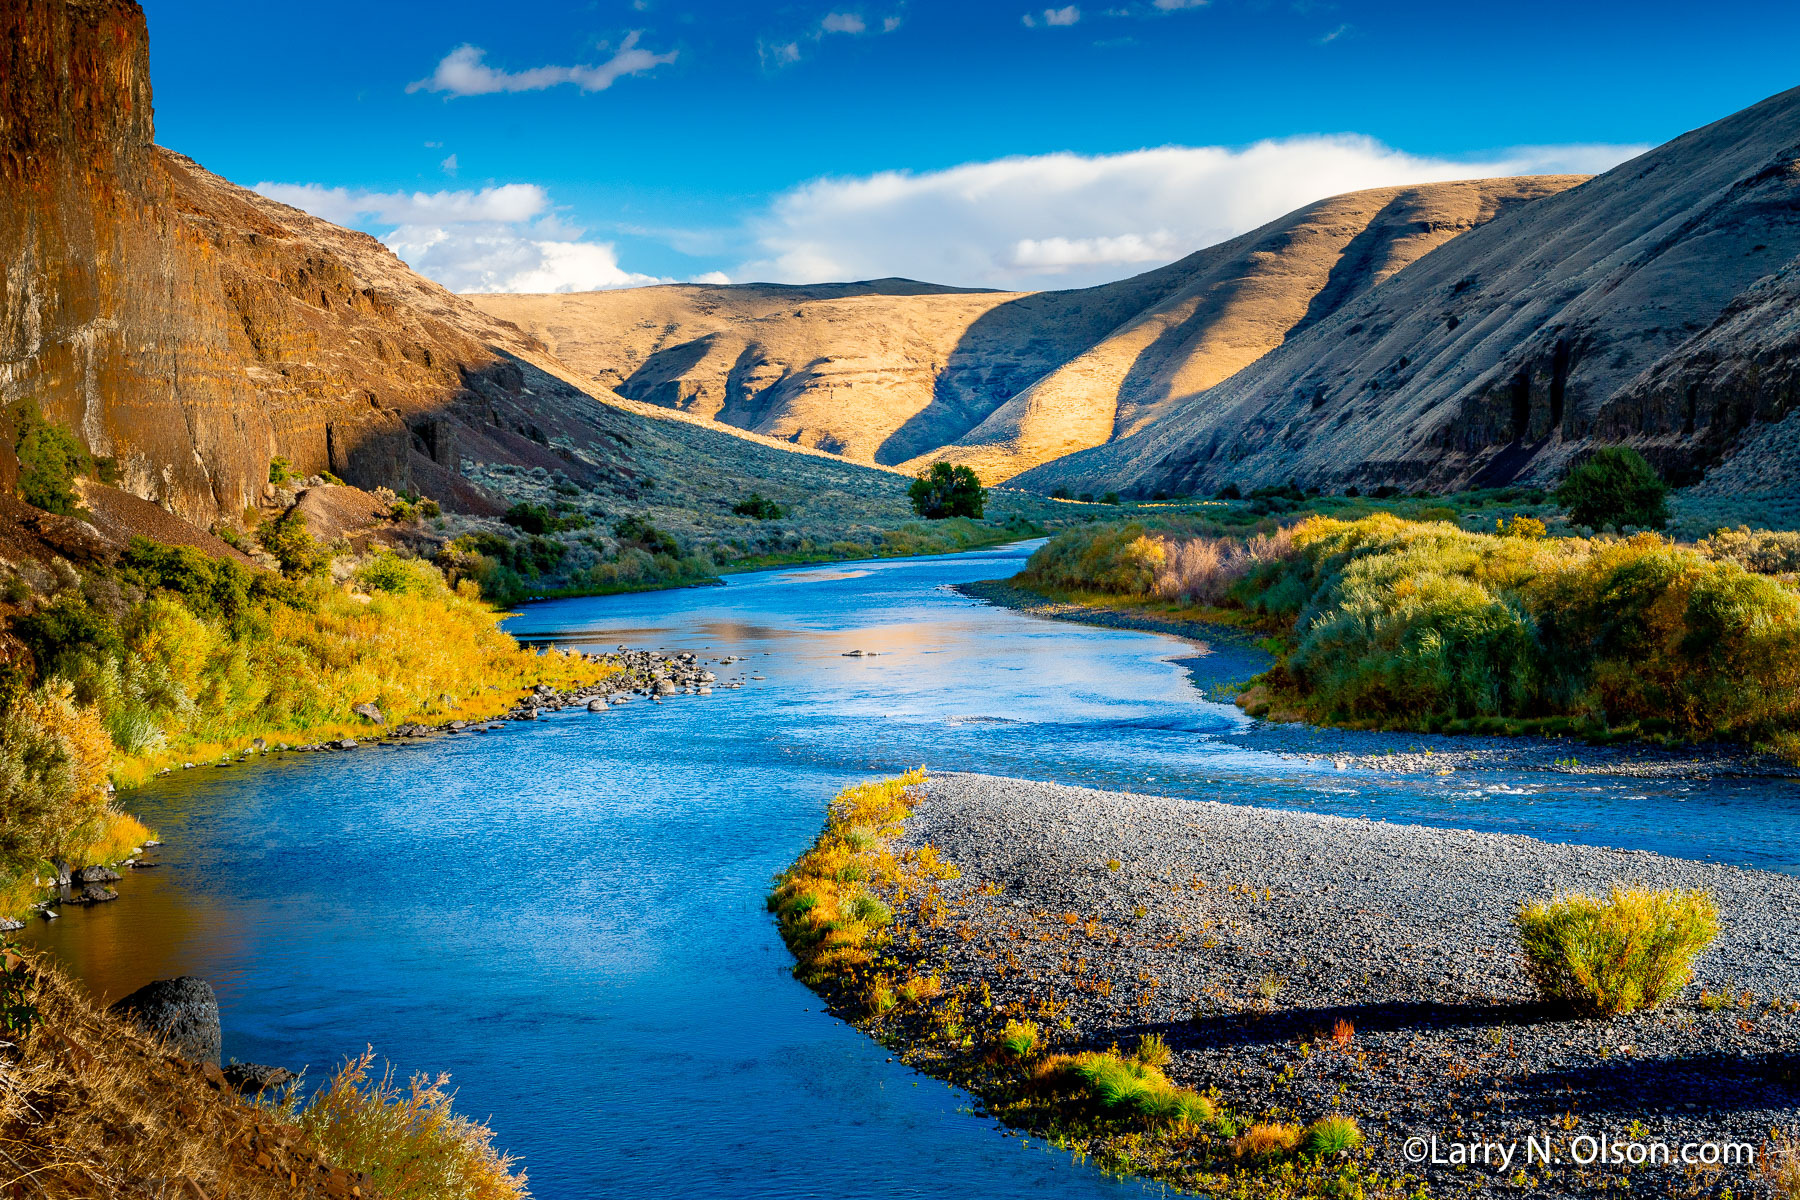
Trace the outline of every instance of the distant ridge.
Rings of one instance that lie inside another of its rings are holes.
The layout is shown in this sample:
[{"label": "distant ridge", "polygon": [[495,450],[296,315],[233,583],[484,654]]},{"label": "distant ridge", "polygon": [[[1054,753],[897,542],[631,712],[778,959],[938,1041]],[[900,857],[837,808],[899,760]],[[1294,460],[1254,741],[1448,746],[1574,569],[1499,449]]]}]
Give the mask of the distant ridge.
[{"label": "distant ridge", "polygon": [[1633,444],[1678,480],[1708,474],[1701,490],[1764,491],[1800,485],[1800,327],[1794,308],[1800,288],[1800,88],[1675,139],[1580,186],[1508,212],[1445,245],[1220,384],[1195,390],[1128,438],[1034,469],[1015,482],[1030,487],[1116,488],[1137,493],[1207,491],[1229,482],[1448,488],[1528,478],[1553,481],[1575,459],[1601,444]]},{"label": "distant ridge", "polygon": [[1241,237],[1124,281],[1075,291],[1024,293],[945,288],[902,279],[819,285],[678,285],[581,294],[470,296],[477,306],[530,332],[593,385],[800,445],[910,470],[940,456],[973,465],[990,483],[1140,426],[1183,390],[1215,383],[1416,258],[1507,208],[1574,185],[1577,176],[1381,188],[1318,202]]}]

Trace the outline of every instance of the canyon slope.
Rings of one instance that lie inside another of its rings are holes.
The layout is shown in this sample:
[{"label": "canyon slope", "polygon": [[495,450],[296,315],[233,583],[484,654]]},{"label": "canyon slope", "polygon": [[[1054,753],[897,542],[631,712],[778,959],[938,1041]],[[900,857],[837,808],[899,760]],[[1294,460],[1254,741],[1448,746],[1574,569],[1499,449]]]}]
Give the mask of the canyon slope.
[{"label": "canyon slope", "polygon": [[1800,428],[1794,415],[1800,335],[1792,307],[1800,292],[1800,88],[1684,135],[1577,187],[1512,210],[1449,242],[1223,382],[1188,393],[1129,437],[1037,468],[1015,482],[1028,487],[1112,488],[1141,494],[1206,492],[1225,484],[1392,485],[1436,490],[1521,479],[1553,481],[1577,458],[1602,443],[1635,445],[1677,481],[1707,476],[1699,489],[1751,493],[1792,488],[1800,475]]},{"label": "canyon slope", "polygon": [[980,292],[893,279],[828,285],[674,285],[582,294],[470,296],[481,309],[528,331],[589,384],[789,442],[912,471],[939,457],[969,464],[992,483],[1065,453],[1100,444],[1149,422],[1176,398],[1228,376],[1427,252],[1511,208],[1578,184],[1579,176],[1470,181],[1372,190],[1320,201],[1237,238],[1133,278],[1088,289],[1034,293]]},{"label": "canyon slope", "polygon": [[[628,400],[579,381],[534,338],[413,273],[381,243],[241,189],[155,143],[144,12],[130,0],[17,0],[0,9],[0,406],[29,401],[80,436],[93,454],[116,461],[122,487],[201,527],[235,519],[264,494],[272,457],[286,458],[302,475],[329,471],[356,485],[420,491],[462,511],[497,512],[506,498],[468,478],[465,463],[544,469],[599,492],[633,499],[669,480],[705,481],[701,506],[773,481],[808,489],[900,496],[905,480]],[[0,486],[17,470],[9,450],[0,449]]]}]

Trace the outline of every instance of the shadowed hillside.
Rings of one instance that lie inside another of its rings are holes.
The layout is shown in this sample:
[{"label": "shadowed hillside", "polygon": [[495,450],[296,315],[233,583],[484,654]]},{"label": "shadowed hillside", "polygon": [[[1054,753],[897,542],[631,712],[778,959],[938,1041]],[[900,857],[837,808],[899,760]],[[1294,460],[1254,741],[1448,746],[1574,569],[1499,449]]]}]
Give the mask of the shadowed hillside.
[{"label": "shadowed hillside", "polygon": [[1446,245],[1221,384],[1194,392],[1131,438],[1037,469],[1019,483],[1188,493],[1234,483],[1381,484],[1438,489],[1559,476],[1570,461],[1596,445],[1627,441],[1679,479],[1722,465],[1703,489],[1766,490],[1800,474],[1800,439],[1791,428],[1797,343],[1791,313],[1795,256],[1800,253],[1800,91],[1796,89],[1681,137],[1577,188],[1512,211]]}]

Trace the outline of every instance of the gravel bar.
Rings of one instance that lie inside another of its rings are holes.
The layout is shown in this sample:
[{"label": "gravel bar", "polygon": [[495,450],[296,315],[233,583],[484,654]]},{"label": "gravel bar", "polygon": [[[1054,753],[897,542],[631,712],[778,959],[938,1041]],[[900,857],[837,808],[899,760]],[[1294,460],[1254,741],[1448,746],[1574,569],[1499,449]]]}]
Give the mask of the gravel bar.
[{"label": "gravel bar", "polygon": [[[1509,836],[1095,790],[967,774],[932,774],[901,838],[904,846],[931,844],[964,874],[943,887],[947,916],[900,913],[900,954],[958,984],[990,986],[995,1002],[1062,1003],[1066,1026],[1047,1030],[1061,1047],[1101,1048],[1156,1031],[1176,1050],[1170,1077],[1189,1086],[1219,1089],[1229,1106],[1252,1117],[1307,1120],[1337,1108],[1362,1122],[1380,1171],[1422,1177],[1434,1192],[1581,1195],[1654,1184],[1659,1194],[1744,1193],[1745,1167],[1525,1164],[1527,1137],[1548,1138],[1565,1161],[1592,1148],[1581,1137],[1681,1145],[1735,1141],[1763,1150],[1772,1130],[1795,1130],[1800,1106],[1800,878],[1727,866]],[[1698,962],[1695,983],[1661,1010],[1609,1019],[1571,1020],[1538,1004],[1519,961],[1509,921],[1521,902],[1569,890],[1604,891],[1616,882],[1709,890],[1721,906],[1723,934]],[[1407,1139],[1437,1137],[1440,1158],[1473,1141],[1515,1147],[1513,1161],[1462,1165],[1407,1162]],[[1330,1038],[1340,1020],[1354,1028],[1347,1045]]]}]

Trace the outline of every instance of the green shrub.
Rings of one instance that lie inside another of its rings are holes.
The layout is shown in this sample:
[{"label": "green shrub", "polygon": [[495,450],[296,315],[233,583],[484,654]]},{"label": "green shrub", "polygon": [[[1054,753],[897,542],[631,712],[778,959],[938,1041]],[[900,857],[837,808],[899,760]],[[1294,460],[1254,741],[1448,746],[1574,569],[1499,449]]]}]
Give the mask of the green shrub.
[{"label": "green shrub", "polygon": [[915,479],[907,492],[915,513],[928,519],[955,517],[981,518],[985,508],[986,491],[975,472],[969,467],[940,460]]},{"label": "green shrub", "polygon": [[1118,525],[1089,526],[1059,533],[1032,555],[1018,580],[1027,586],[1062,591],[1095,591],[1129,595],[1149,594],[1166,556],[1162,543],[1137,521]]},{"label": "green shrub", "polygon": [[1692,979],[1692,962],[1719,934],[1717,903],[1705,891],[1653,891],[1615,887],[1606,900],[1584,893],[1526,904],[1516,914],[1515,923],[1528,975],[1544,999],[1564,1005],[1583,1016],[1612,1015],[1656,1006],[1677,993]]},{"label": "green shrub", "polygon": [[291,510],[280,518],[263,524],[258,530],[258,537],[264,549],[277,560],[284,575],[294,579],[323,574],[328,568],[333,555],[309,533],[305,516],[297,510]]},{"label": "green shrub", "polygon": [[1570,472],[1554,494],[1558,502],[1569,510],[1572,522],[1594,528],[1634,526],[1660,530],[1668,522],[1667,487],[1644,457],[1629,447],[1605,447]]},{"label": "green shrub", "polygon": [[780,519],[786,515],[785,509],[778,503],[753,492],[749,496],[733,505],[732,511],[737,515],[764,521]]},{"label": "green shrub", "polygon": [[79,511],[79,496],[74,487],[74,479],[92,473],[93,463],[84,447],[70,432],[47,420],[34,402],[27,400],[15,406],[11,415],[14,429],[14,448],[19,464],[18,495],[25,502],[55,514],[74,515]]},{"label": "green shrub", "polygon": [[681,558],[681,547],[673,536],[659,529],[645,518],[629,516],[615,523],[613,531],[615,538],[623,545],[637,548],[651,555],[665,555],[671,558]]},{"label": "green shrub", "polygon": [[390,551],[382,551],[357,569],[356,580],[370,591],[398,594],[429,595],[443,590],[442,577],[435,569],[415,559],[404,559]]},{"label": "green shrub", "polygon": [[268,482],[279,487],[297,477],[296,473],[290,460],[282,456],[273,456],[270,461],[268,471]]}]

